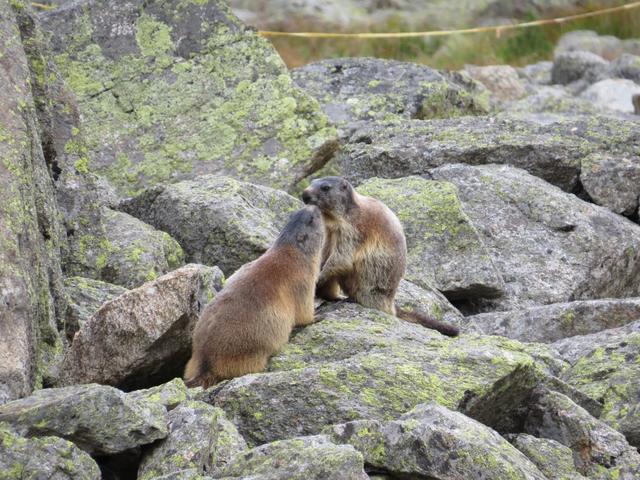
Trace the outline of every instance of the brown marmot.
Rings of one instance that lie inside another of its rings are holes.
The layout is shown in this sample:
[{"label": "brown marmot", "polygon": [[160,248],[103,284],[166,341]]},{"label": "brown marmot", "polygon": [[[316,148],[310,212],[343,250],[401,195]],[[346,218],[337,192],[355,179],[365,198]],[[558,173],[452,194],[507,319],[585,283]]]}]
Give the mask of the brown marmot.
[{"label": "brown marmot", "polygon": [[632,103],[634,107],[634,112],[636,115],[640,115],[640,94],[634,94],[632,97]]},{"label": "brown marmot", "polygon": [[205,309],[198,320],[193,333],[192,356],[187,365],[184,376],[188,385],[208,387],[218,381],[264,370],[270,357],[286,343],[294,326],[312,324],[314,313],[314,291],[320,268],[321,255],[325,236],[321,213],[315,206],[308,206],[294,213],[274,243],[261,257],[243,266],[230,277],[222,290]]},{"label": "brown marmot", "polygon": [[401,223],[392,211],[380,201],[358,194],[346,179],[339,177],[324,177],[313,181],[302,193],[304,203],[319,206],[323,216],[326,230],[326,239],[323,251],[322,266],[316,290],[318,296],[327,300],[339,299],[341,290],[352,300],[366,307],[374,308],[435,330],[450,336],[458,336],[459,330],[454,326],[440,322],[423,314],[397,309],[394,300],[399,283],[405,274],[407,250],[405,237]]}]

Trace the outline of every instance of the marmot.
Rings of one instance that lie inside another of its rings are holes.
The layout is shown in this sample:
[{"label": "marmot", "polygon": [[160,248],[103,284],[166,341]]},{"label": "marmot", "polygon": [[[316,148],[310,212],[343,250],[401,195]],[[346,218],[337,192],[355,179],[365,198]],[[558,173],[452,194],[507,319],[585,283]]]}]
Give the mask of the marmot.
[{"label": "marmot", "polygon": [[636,115],[640,115],[640,94],[634,94],[632,97],[632,103],[634,107],[634,112]]},{"label": "marmot", "polygon": [[322,266],[316,289],[317,296],[327,300],[340,299],[340,289],[352,300],[366,307],[374,308],[438,331],[446,335],[455,336],[459,333],[457,327],[440,322],[423,314],[396,309],[394,300],[399,283],[405,274],[407,250],[405,237],[401,223],[392,211],[380,201],[358,194],[347,180],[340,177],[324,177],[313,181],[301,196],[304,203],[318,206],[322,213],[326,230],[326,239],[323,251]]},{"label": "marmot", "polygon": [[293,326],[312,324],[314,313],[314,291],[319,272],[325,232],[320,211],[315,206],[308,206],[294,213],[272,246],[259,258],[243,266],[230,277],[222,290],[205,309],[198,320],[193,333],[192,356],[185,369],[185,380],[189,386],[202,386],[206,389],[218,381],[264,370],[270,356],[276,352],[287,342]]}]

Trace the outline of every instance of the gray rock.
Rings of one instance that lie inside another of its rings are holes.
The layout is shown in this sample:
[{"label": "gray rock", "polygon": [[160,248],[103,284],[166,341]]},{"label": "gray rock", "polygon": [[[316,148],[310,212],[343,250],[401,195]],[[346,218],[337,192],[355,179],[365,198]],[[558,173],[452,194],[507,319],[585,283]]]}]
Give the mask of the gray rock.
[{"label": "gray rock", "polygon": [[609,65],[603,58],[593,53],[586,51],[566,51],[555,54],[552,72],[552,83],[565,85],[580,81],[585,86],[606,78]]},{"label": "gray rock", "polygon": [[628,53],[636,55],[640,55],[640,43],[633,39],[629,40],[621,40],[616,37],[609,35],[598,35],[595,31],[581,30],[575,30],[565,34],[560,38],[556,47],[556,53],[568,51],[588,51],[607,59],[612,60],[619,57],[624,53]]},{"label": "gray rock", "polygon": [[630,299],[609,299],[580,301],[539,306],[507,312],[493,312],[467,317],[464,323],[466,329],[490,335],[499,335],[523,341],[549,343],[568,337],[593,333],[608,329],[622,326],[640,319],[640,297]]},{"label": "gray rock", "polygon": [[184,265],[184,254],[179,244],[168,234],[157,230],[135,218],[123,212],[105,209],[105,226],[107,233],[106,237],[109,243],[109,253],[105,261],[105,265],[101,272],[102,280],[129,288],[135,288],[160,276]]},{"label": "gray rock", "polygon": [[363,454],[366,464],[373,469],[387,471],[394,475],[411,478],[443,478],[459,480],[487,478],[496,479],[547,479],[534,464],[496,432],[474,420],[436,404],[421,404],[394,421],[385,424],[370,420],[356,421],[334,426],[331,430],[333,441],[352,445]]},{"label": "gray rock", "polygon": [[539,438],[526,434],[517,434],[506,437],[512,444],[532,461],[549,480],[585,480],[587,479],[576,471],[573,459],[573,455],[571,449],[552,439]]},{"label": "gray rock", "polygon": [[166,475],[177,474],[182,471],[194,469],[199,473],[209,472],[216,468],[222,468],[229,463],[233,456],[247,449],[246,443],[233,425],[226,419],[222,410],[201,402],[190,401],[180,405],[168,414],[169,432],[167,438],[153,445],[143,456],[138,473],[138,479],[143,480],[148,480]]},{"label": "gray rock", "polygon": [[432,285],[451,299],[487,297],[496,297],[502,294],[504,283],[492,261],[484,244],[463,210],[457,195],[455,186],[450,183],[426,180],[420,177],[407,177],[399,179],[370,179],[357,187],[358,193],[381,200],[397,215],[403,226],[407,241],[407,280],[426,288]]},{"label": "gray rock", "polygon": [[267,373],[243,376],[201,393],[197,398],[222,408],[249,442],[258,444],[299,435],[317,434],[327,425],[359,419],[392,420],[420,403],[434,401],[454,409],[462,399],[471,392],[480,395],[491,389],[495,382],[522,365],[534,363],[544,370],[556,372],[563,367],[543,345],[525,345],[499,337],[462,336],[452,339],[422,327],[355,304],[343,303],[322,308],[314,324],[294,332],[290,341],[271,361]]},{"label": "gray rock", "polygon": [[603,208],[582,201],[519,169],[506,166],[490,165],[474,167],[463,165],[450,165],[431,171],[435,179],[448,181],[455,184],[465,212],[480,234],[505,282],[506,296],[493,301],[493,309],[512,310],[542,304],[560,303],[573,300],[640,296],[640,285],[637,281],[640,270],[640,227]]},{"label": "gray rock", "polygon": [[266,444],[236,455],[227,465],[213,471],[213,478],[219,478],[243,480],[365,480],[369,478],[364,471],[363,458],[353,447],[345,445],[335,445],[325,436],[317,436],[293,438]]},{"label": "gray rock", "polygon": [[482,86],[463,74],[452,72],[441,72],[422,65],[374,58],[342,58],[312,63],[293,70],[292,75],[294,82],[317,100],[332,123],[344,128],[357,121],[370,120],[387,120],[397,118],[412,119],[444,118],[472,114],[482,114],[488,111],[488,93]]},{"label": "gray rock", "polygon": [[631,216],[637,211],[640,200],[640,160],[636,157],[601,154],[597,154],[583,158],[580,179],[584,190],[595,203],[606,207],[612,211],[624,215]]},{"label": "gray rock", "polygon": [[401,280],[396,294],[395,301],[396,306],[401,309],[411,311],[419,311],[427,314],[441,322],[459,325],[464,324],[463,316],[437,289],[430,287],[424,288],[416,285],[406,280]]},{"label": "gray rock", "polygon": [[190,355],[192,331],[201,311],[222,286],[222,272],[217,268],[191,264],[163,276],[136,289],[129,291],[104,305],[78,332],[62,363],[58,386],[95,382],[118,386],[128,389],[149,387],[181,375],[183,367]]},{"label": "gray rock", "polygon": [[64,280],[65,292],[69,300],[66,313],[64,320],[65,330],[67,340],[71,342],[75,334],[100,308],[105,303],[116,298],[126,292],[126,288],[97,280],[81,277],[69,277]]},{"label": "gray rock", "polygon": [[266,184],[288,188],[326,161],[336,147],[336,134],[315,101],[294,86],[283,62],[271,44],[239,21],[224,2],[217,0],[186,2],[175,0],[168,2],[135,0],[115,6],[109,0],[85,1],[69,3],[41,14],[42,24],[49,36],[56,64],[77,96],[84,121],[89,160],[84,166],[90,171],[106,176],[122,195],[131,195],[150,185],[196,177],[205,173],[224,173]]},{"label": "gray rock", "polygon": [[606,79],[597,82],[591,85],[580,94],[580,97],[593,103],[599,108],[604,109],[610,109],[627,113],[634,113],[634,108],[632,101],[632,96],[640,93],[640,85],[631,80],[625,79]]},{"label": "gray rock", "polygon": [[153,188],[121,205],[124,210],[161,230],[168,232],[183,245],[188,261],[219,266],[228,276],[244,264],[255,259],[266,251],[286,222],[288,214],[300,208],[303,203],[281,191],[224,177],[203,176],[191,181],[185,181],[173,185]]},{"label": "gray rock", "polygon": [[0,423],[0,475],[3,480],[43,479],[58,480],[99,480],[101,476],[98,466],[88,454],[79,449],[71,442],[52,436],[47,436],[40,438],[25,438],[18,435],[5,423]]},{"label": "gray rock", "polygon": [[164,438],[167,434],[166,410],[159,404],[142,402],[130,398],[124,393],[112,387],[91,384],[71,387],[39,390],[28,397],[0,406],[0,422],[8,422],[20,435],[35,436],[55,435],[69,440],[92,455],[108,455],[117,453]]},{"label": "gray rock", "polygon": [[148,402],[153,402],[162,405],[168,410],[172,410],[187,399],[188,395],[188,391],[184,381],[180,378],[175,378],[169,382],[147,389],[137,390],[129,393],[128,396],[133,399]]},{"label": "gray rock", "polygon": [[577,115],[597,115],[602,113],[602,109],[597,108],[593,103],[582,98],[574,96],[566,87],[558,85],[539,87],[528,96],[505,107],[505,110],[512,113],[526,114],[545,113],[557,113]]},{"label": "gray rock", "polygon": [[624,436],[576,405],[568,398],[560,393],[540,390],[532,400],[529,413],[525,422],[525,432],[539,437],[553,439],[573,450],[574,463],[579,472],[593,479],[604,479],[617,478],[627,480],[637,479],[640,474],[640,453],[628,444]]},{"label": "gray rock", "polygon": [[638,55],[624,54],[611,63],[611,69],[613,76],[621,78],[628,79],[640,84],[640,51]]},{"label": "gray rock", "polygon": [[516,68],[518,75],[524,80],[530,83],[541,85],[549,85],[551,82],[551,71],[553,66],[553,62],[547,61],[543,61],[528,65],[522,67]]},{"label": "gray rock", "polygon": [[527,95],[525,84],[521,81],[515,68],[508,65],[496,65],[480,66],[466,65],[464,71],[467,73],[475,80],[479,82],[487,88],[491,93],[491,102],[499,105],[517,100]]},{"label": "gray rock", "polygon": [[553,114],[502,114],[495,117],[464,117],[457,119],[422,121],[417,120],[391,123],[372,123],[358,130],[340,150],[336,158],[337,170],[355,184],[372,177],[393,178],[424,174],[441,165],[454,163],[483,164],[489,163],[506,164],[521,168],[569,192],[577,190],[582,160],[590,155],[604,155],[634,159],[639,157],[635,145],[640,144],[640,121],[627,120],[599,115],[582,116]]}]

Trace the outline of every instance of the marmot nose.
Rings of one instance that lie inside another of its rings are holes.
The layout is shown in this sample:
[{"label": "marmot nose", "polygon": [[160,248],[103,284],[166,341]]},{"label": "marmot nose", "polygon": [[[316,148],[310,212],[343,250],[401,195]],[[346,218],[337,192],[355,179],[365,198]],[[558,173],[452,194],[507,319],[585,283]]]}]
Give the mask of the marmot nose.
[{"label": "marmot nose", "polygon": [[305,190],[302,194],[302,201],[306,204],[307,204],[311,201],[311,197],[310,193]]}]

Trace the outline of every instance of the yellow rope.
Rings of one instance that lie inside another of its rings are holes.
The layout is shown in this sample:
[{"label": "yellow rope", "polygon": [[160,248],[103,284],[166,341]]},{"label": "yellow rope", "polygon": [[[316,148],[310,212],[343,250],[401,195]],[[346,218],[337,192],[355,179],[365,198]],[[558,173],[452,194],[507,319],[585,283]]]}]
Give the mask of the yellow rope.
[{"label": "yellow rope", "polygon": [[267,31],[258,31],[258,34],[265,37],[291,37],[314,38],[340,38],[363,39],[400,38],[444,36],[448,35],[490,32],[495,32],[498,37],[504,31],[551,24],[559,24],[570,21],[613,13],[638,8],[640,7],[640,1],[616,7],[612,7],[584,13],[562,17],[532,21],[515,24],[471,28],[465,29],[415,32],[377,33],[339,33],[317,32],[289,32]]}]

